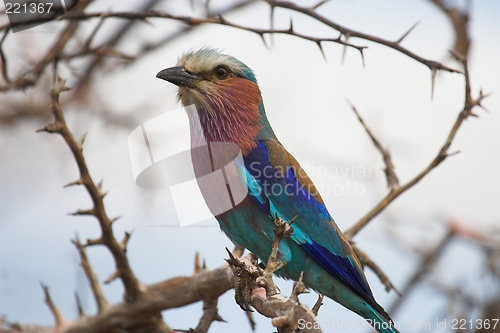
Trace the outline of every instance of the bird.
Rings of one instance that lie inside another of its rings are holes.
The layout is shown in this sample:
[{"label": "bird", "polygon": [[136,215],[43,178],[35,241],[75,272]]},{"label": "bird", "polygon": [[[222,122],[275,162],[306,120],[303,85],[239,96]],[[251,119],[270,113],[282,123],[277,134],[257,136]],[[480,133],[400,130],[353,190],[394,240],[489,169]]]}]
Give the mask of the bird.
[{"label": "bird", "polygon": [[[278,258],[283,265],[275,274],[286,279],[297,280],[303,271],[303,283],[309,288],[323,294],[364,318],[380,333],[399,333],[390,316],[376,301],[369,286],[361,264],[352,247],[331,216],[317,188],[299,163],[284,147],[277,137],[267,117],[261,93],[253,70],[241,61],[213,47],[204,47],[181,54],[175,66],[158,71],[157,77],[178,86],[178,99],[188,110],[191,136],[192,160],[196,175],[199,179],[226,164],[235,157],[235,148],[240,157],[220,177],[232,178],[239,177],[247,195],[230,209],[220,209],[222,192],[215,183],[198,181],[203,196],[223,231],[233,243],[244,247],[255,254],[265,263],[270,254],[274,235],[274,218],[279,216],[286,221],[294,220],[292,235],[280,242]],[[218,143],[231,148],[219,149],[219,154],[212,154]],[[205,149],[212,146],[211,156]]]}]

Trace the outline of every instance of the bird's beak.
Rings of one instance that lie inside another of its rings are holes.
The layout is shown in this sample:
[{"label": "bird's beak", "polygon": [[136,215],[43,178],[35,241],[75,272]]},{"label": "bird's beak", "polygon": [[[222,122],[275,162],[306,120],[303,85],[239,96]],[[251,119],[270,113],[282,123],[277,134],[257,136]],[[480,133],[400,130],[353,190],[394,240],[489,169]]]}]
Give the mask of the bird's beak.
[{"label": "bird's beak", "polygon": [[201,78],[197,76],[186,71],[183,66],[177,66],[162,70],[157,73],[156,77],[170,82],[180,87],[196,88],[196,82]]}]

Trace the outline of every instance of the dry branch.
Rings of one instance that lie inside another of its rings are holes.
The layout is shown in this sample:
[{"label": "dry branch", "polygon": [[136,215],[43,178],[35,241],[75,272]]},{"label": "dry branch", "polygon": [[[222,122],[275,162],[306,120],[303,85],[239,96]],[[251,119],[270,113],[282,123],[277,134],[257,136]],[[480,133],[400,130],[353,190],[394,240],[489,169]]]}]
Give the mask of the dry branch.
[{"label": "dry branch", "polygon": [[56,326],[60,326],[61,325],[65,322],[65,318],[64,317],[60,311],[56,306],[52,300],[52,299],[50,295],[48,286],[41,283],[42,288],[44,292],[45,300],[45,302],[49,308],[55,319],[56,325]]},{"label": "dry branch", "polygon": [[393,313],[397,310],[409,294],[410,290],[422,279],[424,275],[428,273],[431,268],[433,264],[441,254],[445,248],[450,242],[453,238],[455,234],[453,230],[449,228],[446,234],[433,249],[429,251],[422,259],[418,269],[414,273],[404,286],[401,293],[402,297],[398,298],[391,306],[388,312]]},{"label": "dry branch", "polygon": [[51,133],[57,133],[61,135],[69,147],[77,163],[80,174],[78,182],[81,182],[85,187],[91,198],[94,206],[90,209],[86,210],[78,210],[76,214],[93,215],[98,219],[102,233],[101,238],[102,244],[106,246],[113,256],[116,266],[116,276],[122,280],[125,289],[125,293],[124,297],[126,301],[132,302],[138,298],[142,291],[142,287],[129,265],[128,259],[121,245],[116,239],[113,234],[112,226],[113,220],[109,218],[106,212],[103,200],[104,195],[99,188],[94,182],[91,177],[84,157],[82,145],[77,141],[69,130],[66,124],[59,102],[59,96],[61,92],[69,90],[65,85],[65,81],[59,78],[56,87],[50,91],[51,102],[51,109],[56,120],[39,130]]},{"label": "dry branch", "polygon": [[392,159],[389,151],[383,147],[373,134],[367,125],[363,120],[357,110],[355,106],[348,101],[348,103],[351,107],[353,111],[369,136],[377,149],[382,154],[385,166],[384,172],[385,172],[387,182],[387,186],[391,189],[391,191],[395,190],[399,188],[399,180],[395,172],[395,168],[392,162]]},{"label": "dry branch", "polygon": [[[174,20],[185,23],[189,26],[180,32],[167,37],[157,45],[161,45],[181,35],[191,27],[195,27],[204,24],[218,24],[258,34],[264,41],[264,35],[284,34],[311,41],[317,45],[324,57],[322,42],[332,42],[358,50],[364,62],[363,51],[367,46],[360,46],[347,42],[351,38],[356,38],[377,43],[394,49],[425,65],[434,73],[438,70],[460,73],[457,69],[450,68],[438,62],[426,59],[415,54],[400,45],[401,41],[407,36],[414,26],[400,38],[396,41],[390,41],[346,28],[326,18],[315,11],[318,6],[310,8],[297,5],[289,2],[268,0],[271,10],[271,29],[260,29],[239,25],[228,21],[221,16],[222,12],[217,16],[202,18],[174,15],[162,11],[112,12],[104,12],[86,13],[74,11],[56,19],[78,21],[99,18],[100,22],[88,38],[82,49],[70,55],[57,54],[61,58],[70,59],[76,57],[92,54],[100,56],[116,56],[131,60],[134,56],[127,56],[110,47],[121,38],[129,25],[125,25],[124,30],[118,31],[116,35],[106,43],[96,48],[89,47],[94,35],[106,18],[119,18],[131,20],[144,20],[150,18],[162,18]],[[283,8],[304,14],[338,31],[340,35],[335,38],[320,38],[295,32],[292,21],[288,29],[273,29],[273,14],[275,8]],[[0,90],[4,90],[24,87],[34,82],[19,79],[15,85],[7,84],[0,86]],[[244,6],[252,1],[243,1],[227,8],[227,11]],[[143,48],[136,57],[143,55],[145,51],[155,49],[155,45]],[[35,18],[25,23],[35,23],[44,22],[44,18]],[[32,71],[36,78],[40,75],[36,67],[22,78],[27,77]],[[85,80],[94,66],[93,62],[82,80]],[[54,55],[47,54],[45,63],[54,59]],[[9,26],[0,26],[0,31],[7,30]]]},{"label": "dry branch", "polygon": [[283,8],[302,13],[340,32],[341,36],[345,36],[347,39],[352,38],[357,38],[383,45],[396,50],[421,63],[425,65],[432,70],[442,70],[455,73],[460,73],[460,71],[446,66],[438,62],[429,60],[419,56],[400,45],[400,41],[412,30],[414,26],[401,38],[396,41],[391,41],[367,34],[356,31],[342,26],[319,14],[315,11],[316,7],[303,7],[291,2],[281,1],[267,0],[271,7],[276,7]]},{"label": "dry branch", "polygon": [[390,292],[390,290],[394,290],[401,298],[402,295],[400,291],[393,285],[389,278],[382,270],[365,252],[360,249],[355,245],[351,243],[351,245],[356,255],[362,264],[362,265],[370,268],[379,278],[381,282],[385,287],[387,292]]},{"label": "dry branch", "polygon": [[470,6],[470,0],[468,1],[466,10],[462,11],[456,7],[453,7],[446,4],[444,0],[429,0],[433,3],[441,10],[442,10],[452,23],[454,29],[455,35],[455,41],[454,45],[453,50],[462,57],[468,57],[469,51],[471,44],[471,40],[468,33],[469,14]]},{"label": "dry branch", "polygon": [[86,249],[84,245],[82,245],[77,235],[72,242],[76,247],[80,255],[81,265],[90,284],[92,291],[94,297],[97,305],[98,311],[100,313],[108,306],[108,302],[105,298],[99,283],[98,282],[96,274],[94,273],[92,269],[86,253]]},{"label": "dry branch", "polygon": [[454,153],[449,153],[449,149],[460,127],[466,119],[472,116],[477,117],[477,115],[473,113],[473,109],[478,106],[482,107],[481,102],[489,95],[484,95],[481,90],[478,97],[474,99],[471,94],[470,80],[467,59],[461,58],[464,69],[465,93],[464,105],[451,129],[445,142],[441,147],[438,153],[428,166],[405,185],[392,190],[371,210],[364,216],[353,226],[345,232],[346,236],[352,239],[354,236],[376,216],[381,212],[395,199],[400,195],[413,186],[440,164],[449,156]]}]

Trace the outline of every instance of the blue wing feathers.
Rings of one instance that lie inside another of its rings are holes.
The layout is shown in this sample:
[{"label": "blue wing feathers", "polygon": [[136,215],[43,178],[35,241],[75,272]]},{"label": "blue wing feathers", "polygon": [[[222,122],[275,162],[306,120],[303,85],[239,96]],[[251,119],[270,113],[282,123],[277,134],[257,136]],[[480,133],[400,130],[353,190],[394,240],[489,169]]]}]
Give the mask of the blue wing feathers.
[{"label": "blue wing feathers", "polygon": [[362,296],[364,298],[371,301],[373,298],[371,291],[357,271],[352,265],[347,257],[343,257],[333,254],[327,249],[313,242],[312,244],[306,243],[300,245],[309,255],[319,262],[321,266],[345,285]]},{"label": "blue wing feathers", "polygon": [[[262,141],[257,141],[257,147],[244,157],[245,169],[245,178],[248,186],[251,199],[261,211],[273,218],[276,213],[288,220],[298,215],[298,219],[294,226],[295,231],[291,238],[309,255],[315,260],[330,274],[343,284],[366,300],[372,301],[373,297],[370,289],[363,278],[342,249],[335,231],[329,225],[326,229],[325,225],[331,218],[325,205],[314,198],[299,182],[295,174],[294,168],[290,167],[285,170],[279,170],[271,164],[267,147]],[[327,228],[331,232],[324,232]]]}]

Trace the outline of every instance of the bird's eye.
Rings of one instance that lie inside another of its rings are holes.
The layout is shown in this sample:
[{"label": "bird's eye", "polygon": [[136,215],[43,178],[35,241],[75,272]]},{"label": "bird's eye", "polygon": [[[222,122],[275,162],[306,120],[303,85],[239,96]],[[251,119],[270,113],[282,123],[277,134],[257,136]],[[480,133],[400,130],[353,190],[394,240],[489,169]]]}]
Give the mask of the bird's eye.
[{"label": "bird's eye", "polygon": [[226,79],[229,73],[229,72],[227,68],[223,66],[219,66],[215,68],[214,71],[216,77],[221,80]]}]

